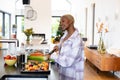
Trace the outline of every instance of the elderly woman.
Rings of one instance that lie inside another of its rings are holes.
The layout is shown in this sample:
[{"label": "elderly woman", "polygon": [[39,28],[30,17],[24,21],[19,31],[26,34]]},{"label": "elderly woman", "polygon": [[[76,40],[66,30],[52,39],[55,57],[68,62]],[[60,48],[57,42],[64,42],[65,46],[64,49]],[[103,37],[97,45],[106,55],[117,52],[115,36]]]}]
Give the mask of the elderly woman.
[{"label": "elderly woman", "polygon": [[74,19],[72,15],[69,14],[63,15],[60,20],[60,25],[63,31],[64,30],[65,32],[61,39],[59,44],[54,47],[55,51],[55,53],[54,53],[49,57],[55,60],[55,62],[59,64],[59,70],[60,76],[59,80],[83,80],[84,74],[83,76],[84,72],[84,61],[83,48],[83,44],[82,40],[80,36],[80,34],[76,28],[74,26]]}]

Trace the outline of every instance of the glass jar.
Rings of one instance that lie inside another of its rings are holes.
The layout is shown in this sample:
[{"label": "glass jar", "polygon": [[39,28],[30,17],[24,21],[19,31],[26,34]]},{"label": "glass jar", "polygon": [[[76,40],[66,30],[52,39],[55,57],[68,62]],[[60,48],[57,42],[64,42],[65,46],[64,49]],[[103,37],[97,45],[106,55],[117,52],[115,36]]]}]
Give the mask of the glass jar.
[{"label": "glass jar", "polygon": [[97,49],[100,54],[105,54],[106,52],[106,50],[103,38],[102,33],[100,33],[100,36],[98,45],[98,49]]}]

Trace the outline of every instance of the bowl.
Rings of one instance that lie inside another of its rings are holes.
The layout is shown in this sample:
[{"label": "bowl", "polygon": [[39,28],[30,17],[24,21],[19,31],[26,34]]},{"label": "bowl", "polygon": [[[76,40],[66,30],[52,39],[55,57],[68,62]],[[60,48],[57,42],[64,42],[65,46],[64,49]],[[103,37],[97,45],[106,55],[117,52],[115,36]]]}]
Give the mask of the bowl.
[{"label": "bowl", "polygon": [[18,60],[16,59],[6,59],[4,60],[5,62],[8,66],[12,66],[15,65],[16,61]]}]

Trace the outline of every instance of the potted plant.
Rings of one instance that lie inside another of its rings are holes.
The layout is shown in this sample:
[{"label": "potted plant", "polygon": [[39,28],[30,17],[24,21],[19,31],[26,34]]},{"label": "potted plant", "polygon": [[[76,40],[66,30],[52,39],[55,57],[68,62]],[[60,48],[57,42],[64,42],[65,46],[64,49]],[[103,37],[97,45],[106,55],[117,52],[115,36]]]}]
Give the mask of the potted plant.
[{"label": "potted plant", "polygon": [[30,37],[34,32],[33,33],[33,28],[28,28],[30,29],[23,30],[23,32],[26,36],[27,38],[26,39],[26,43],[29,44],[30,44]]}]

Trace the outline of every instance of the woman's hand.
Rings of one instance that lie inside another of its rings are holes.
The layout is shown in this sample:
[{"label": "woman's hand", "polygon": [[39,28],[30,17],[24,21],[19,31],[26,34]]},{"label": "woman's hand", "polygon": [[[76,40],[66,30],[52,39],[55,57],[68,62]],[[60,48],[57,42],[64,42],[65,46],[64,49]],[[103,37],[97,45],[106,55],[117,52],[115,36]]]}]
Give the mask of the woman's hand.
[{"label": "woman's hand", "polygon": [[46,54],[45,55],[49,60],[51,55],[47,54]]},{"label": "woman's hand", "polygon": [[53,50],[55,50],[55,52],[59,51],[59,47],[57,45],[55,46],[54,46]]}]

